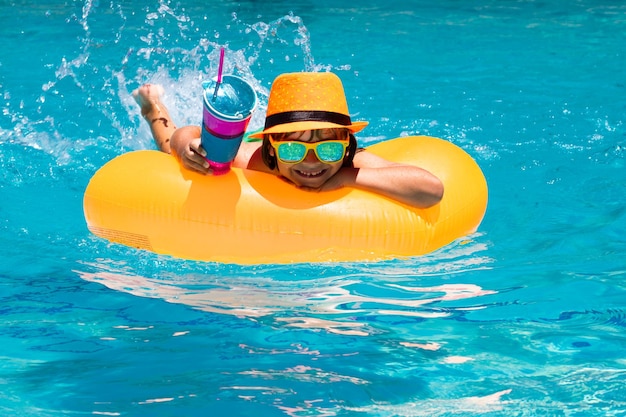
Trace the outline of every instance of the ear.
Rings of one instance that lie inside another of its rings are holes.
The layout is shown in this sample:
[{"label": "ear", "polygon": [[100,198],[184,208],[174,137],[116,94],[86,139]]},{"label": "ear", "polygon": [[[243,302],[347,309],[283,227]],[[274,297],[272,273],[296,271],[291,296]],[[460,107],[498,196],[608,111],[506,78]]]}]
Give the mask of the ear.
[{"label": "ear", "polygon": [[350,136],[349,144],[346,150],[346,154],[344,157],[343,162],[343,166],[350,167],[354,166],[353,165],[353,159],[356,153],[358,153],[357,142],[355,137],[354,134],[350,133],[349,138]]}]

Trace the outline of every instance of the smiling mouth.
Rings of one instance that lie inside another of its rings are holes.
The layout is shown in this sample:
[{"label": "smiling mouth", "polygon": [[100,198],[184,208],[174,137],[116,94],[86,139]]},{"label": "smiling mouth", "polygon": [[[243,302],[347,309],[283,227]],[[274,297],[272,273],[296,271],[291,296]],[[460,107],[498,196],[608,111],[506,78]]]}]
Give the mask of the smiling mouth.
[{"label": "smiling mouth", "polygon": [[300,176],[306,178],[316,178],[321,176],[324,174],[323,173],[327,170],[323,169],[322,170],[312,171],[307,171],[295,170],[296,173]]}]

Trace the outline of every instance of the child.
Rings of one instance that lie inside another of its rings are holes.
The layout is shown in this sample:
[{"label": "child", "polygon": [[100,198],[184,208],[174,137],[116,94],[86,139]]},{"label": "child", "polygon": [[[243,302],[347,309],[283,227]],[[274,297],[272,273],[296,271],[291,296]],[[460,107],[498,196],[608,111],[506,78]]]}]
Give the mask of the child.
[{"label": "child", "polygon": [[[323,191],[346,187],[352,187],[376,193],[414,207],[425,208],[438,204],[443,195],[443,185],[439,179],[429,172],[416,166],[393,163],[357,147],[354,134],[366,127],[367,122],[351,122],[342,83],[334,73],[291,73],[278,76],[271,87],[264,130],[249,136],[262,139],[262,142],[243,142],[233,162],[234,167],[262,171],[281,176],[300,188],[313,191]],[[133,93],[143,116],[149,124],[157,146],[164,152],[173,153],[186,168],[210,175],[209,163],[205,160],[207,152],[200,144],[201,126],[188,126],[176,128],[160,98],[163,92],[161,86],[145,84]]]}]

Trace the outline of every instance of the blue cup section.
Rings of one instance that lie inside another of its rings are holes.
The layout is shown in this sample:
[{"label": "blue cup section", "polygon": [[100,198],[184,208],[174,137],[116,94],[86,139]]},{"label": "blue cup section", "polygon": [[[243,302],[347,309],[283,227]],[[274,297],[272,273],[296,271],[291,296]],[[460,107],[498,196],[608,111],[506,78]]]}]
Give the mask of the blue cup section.
[{"label": "blue cup section", "polygon": [[207,153],[206,160],[222,163],[230,163],[235,157],[241,144],[243,137],[243,132],[241,135],[231,138],[225,138],[216,136],[211,133],[203,126],[201,137],[202,146]]}]

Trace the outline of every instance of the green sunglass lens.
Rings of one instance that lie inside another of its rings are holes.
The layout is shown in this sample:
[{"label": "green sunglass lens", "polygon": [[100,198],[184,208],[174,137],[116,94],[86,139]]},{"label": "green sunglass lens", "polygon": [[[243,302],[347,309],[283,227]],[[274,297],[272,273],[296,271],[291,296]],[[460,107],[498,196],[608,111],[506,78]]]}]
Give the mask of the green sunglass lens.
[{"label": "green sunglass lens", "polygon": [[319,159],[324,162],[335,162],[339,160],[343,157],[343,145],[339,143],[320,143],[317,147],[317,154]]},{"label": "green sunglass lens", "polygon": [[279,145],[278,149],[279,157],[282,161],[289,162],[293,162],[300,161],[304,156],[306,152],[306,148],[304,145],[297,143],[294,142],[290,143],[284,143]]}]

